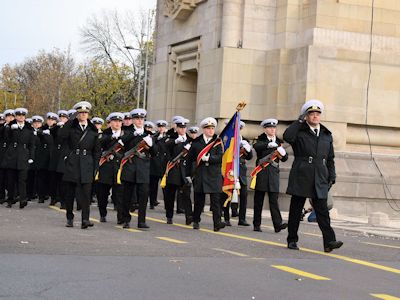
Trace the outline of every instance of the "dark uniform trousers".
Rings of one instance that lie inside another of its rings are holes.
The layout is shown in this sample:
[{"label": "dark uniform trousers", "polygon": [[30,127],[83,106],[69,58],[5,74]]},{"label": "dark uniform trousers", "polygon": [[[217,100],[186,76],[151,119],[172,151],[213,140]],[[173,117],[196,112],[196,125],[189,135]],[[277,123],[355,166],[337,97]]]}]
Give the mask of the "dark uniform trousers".
[{"label": "dark uniform trousers", "polygon": [[25,202],[26,200],[26,185],[28,170],[26,170],[6,169],[7,183],[8,199],[8,203],[12,205],[15,199],[15,188],[17,188],[17,192],[19,196],[20,200],[20,202]]},{"label": "dark uniform trousers", "polygon": [[0,168],[0,201],[5,200],[5,196],[6,196],[5,192],[6,188],[6,173],[4,169],[2,168]]},{"label": "dark uniform trousers", "polygon": [[177,185],[171,184],[167,184],[166,188],[165,189],[165,199],[166,217],[169,218],[173,218],[174,205],[177,191],[180,196],[182,200],[186,218],[187,218],[193,215],[192,209],[192,205],[190,197],[190,186],[186,186],[181,187]]},{"label": "dark uniform trousers", "polygon": [[107,213],[107,207],[110,190],[112,190],[112,196],[114,204],[117,209],[117,218],[118,222],[122,221],[122,211],[123,189],[123,185],[116,184],[112,185],[107,184],[98,182],[95,186],[96,186],[96,191],[99,211],[101,217],[106,217]]},{"label": "dark uniform trousers", "polygon": [[42,169],[36,171],[36,175],[37,191],[38,195],[40,200],[44,200],[45,197],[48,196],[49,192],[48,179],[49,181],[49,171],[47,170]]},{"label": "dark uniform trousers", "polygon": [[[245,221],[246,219],[247,202],[247,198],[248,194],[247,185],[245,185],[241,184],[241,186],[239,198],[239,221]],[[236,205],[236,209],[237,207],[237,203],[235,203],[229,202],[227,206],[223,208],[225,222],[230,220],[229,208],[232,206]],[[225,199],[221,201],[221,205],[223,205],[225,200],[228,196],[224,193],[223,194],[222,199]]]},{"label": "dark uniform trousers", "polygon": [[[315,211],[318,224],[323,236],[324,247],[328,247],[328,243],[336,240],[335,234],[330,224],[329,210],[327,206],[327,199],[320,199],[312,198],[313,207]],[[293,195],[291,198],[289,214],[288,231],[288,235],[287,242],[298,242],[298,234],[297,234],[300,222],[302,212],[306,199],[307,198],[303,197]]]},{"label": "dark uniform trousers", "polygon": [[[278,197],[279,193],[275,192],[268,192],[269,203],[271,216],[274,228],[278,228],[282,223],[282,219],[279,207],[278,201]],[[260,226],[261,224],[262,216],[262,212],[264,201],[265,193],[267,192],[255,190],[254,199],[254,214],[253,225],[256,226]]]},{"label": "dark uniform trousers", "polygon": [[61,206],[65,206],[65,199],[66,189],[67,183],[61,179],[63,179],[63,173],[52,171],[49,173],[51,185],[49,193],[50,191],[51,200],[52,198],[51,204],[56,204],[54,203],[60,202]]},{"label": "dark uniform trousers", "polygon": [[[212,212],[214,225],[219,224],[221,221],[221,212],[220,193],[210,193],[210,209]],[[206,194],[205,193],[201,193],[195,192],[194,195],[194,208],[193,221],[197,223],[199,223],[201,220],[200,216],[204,208],[205,202],[205,198]]]},{"label": "dark uniform trousers", "polygon": [[26,189],[27,197],[29,200],[34,199],[37,195],[37,181],[36,170],[28,170],[26,184]]},{"label": "dark uniform trousers", "polygon": [[[153,206],[157,203],[158,191],[159,186],[159,182],[161,178],[158,176],[156,176],[150,175],[149,192],[150,205]],[[166,196],[165,194],[165,190],[163,189],[162,188],[164,199],[164,201]]]},{"label": "dark uniform trousers", "polygon": [[92,183],[81,183],[65,182],[66,194],[65,198],[66,212],[66,216],[68,220],[72,220],[74,217],[73,211],[73,207],[75,196],[78,204],[79,203],[81,207],[82,211],[81,216],[82,214],[82,221],[89,221],[90,207],[91,194],[92,188]]},{"label": "dark uniform trousers", "polygon": [[[185,201],[186,201],[184,188],[180,188],[177,194],[177,207],[176,209],[177,213],[182,213],[180,212],[185,211],[185,205],[186,205]],[[190,193],[189,196],[190,198]]]},{"label": "dark uniform trousers", "polygon": [[133,198],[137,199],[139,205],[138,218],[138,223],[145,223],[146,213],[146,208],[148,199],[149,189],[149,183],[135,183],[123,181],[123,201],[122,208],[123,206],[122,213],[122,221],[125,223],[129,223],[131,219],[131,216],[129,211],[131,206],[131,202]]}]

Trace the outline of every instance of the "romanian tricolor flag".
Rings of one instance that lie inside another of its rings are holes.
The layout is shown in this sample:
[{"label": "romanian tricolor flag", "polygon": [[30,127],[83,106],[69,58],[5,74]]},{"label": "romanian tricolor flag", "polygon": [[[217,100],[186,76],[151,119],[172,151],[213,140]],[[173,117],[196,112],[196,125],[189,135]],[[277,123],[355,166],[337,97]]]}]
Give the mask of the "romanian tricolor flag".
[{"label": "romanian tricolor flag", "polygon": [[239,179],[240,157],[240,113],[238,110],[233,116],[219,136],[222,142],[224,154],[222,160],[222,174],[224,179],[223,184],[223,192],[229,196],[225,202],[224,205],[226,207],[229,202],[237,203],[238,190],[240,189]]}]

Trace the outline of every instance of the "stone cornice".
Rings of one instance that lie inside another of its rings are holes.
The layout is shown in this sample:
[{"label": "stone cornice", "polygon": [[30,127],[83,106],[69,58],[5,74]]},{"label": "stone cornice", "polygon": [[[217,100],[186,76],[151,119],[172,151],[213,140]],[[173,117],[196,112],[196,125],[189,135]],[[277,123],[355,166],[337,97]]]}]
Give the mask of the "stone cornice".
[{"label": "stone cornice", "polygon": [[199,4],[208,0],[164,0],[164,15],[169,17],[172,19],[182,20],[180,21],[186,20],[197,6]]}]

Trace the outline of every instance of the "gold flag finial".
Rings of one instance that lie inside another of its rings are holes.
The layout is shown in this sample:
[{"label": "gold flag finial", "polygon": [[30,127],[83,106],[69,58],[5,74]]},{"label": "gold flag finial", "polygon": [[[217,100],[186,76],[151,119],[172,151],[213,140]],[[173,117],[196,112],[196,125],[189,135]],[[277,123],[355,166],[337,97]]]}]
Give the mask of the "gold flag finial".
[{"label": "gold flag finial", "polygon": [[237,111],[239,111],[243,110],[246,105],[246,102],[242,100],[243,101],[240,101],[236,108]]}]

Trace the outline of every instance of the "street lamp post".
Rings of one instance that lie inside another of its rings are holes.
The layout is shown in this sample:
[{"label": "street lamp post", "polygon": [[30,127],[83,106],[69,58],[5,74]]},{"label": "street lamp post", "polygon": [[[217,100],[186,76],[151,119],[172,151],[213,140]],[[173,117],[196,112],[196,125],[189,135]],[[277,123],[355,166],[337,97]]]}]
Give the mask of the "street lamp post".
[{"label": "street lamp post", "polygon": [[139,51],[139,60],[138,77],[138,83],[137,100],[137,108],[139,108],[140,99],[141,81],[140,75],[141,73],[141,65],[142,55],[142,51],[141,49],[130,46],[123,46],[128,50],[135,50]]}]

